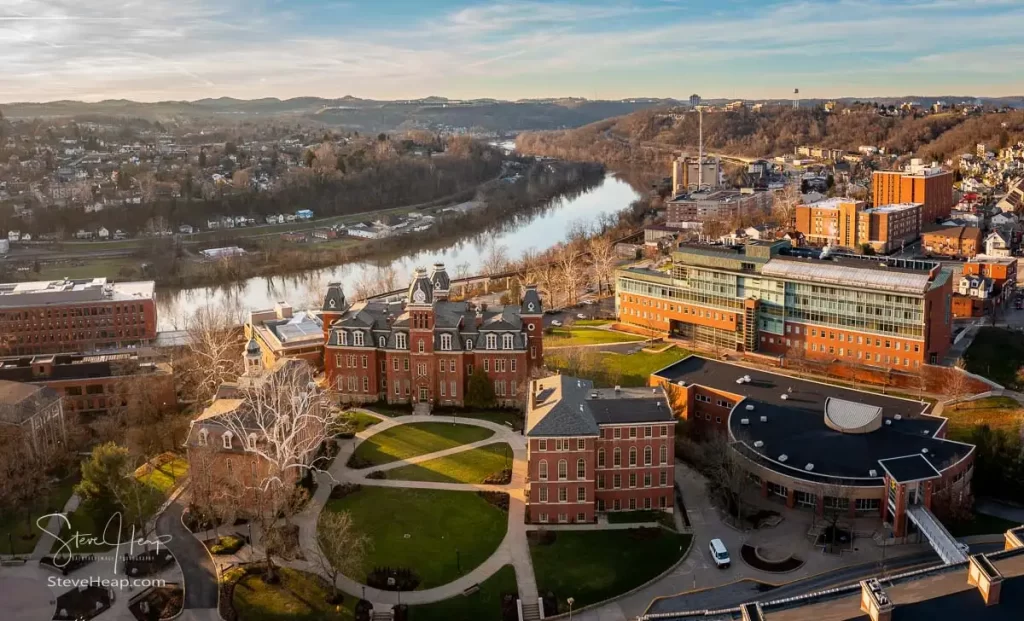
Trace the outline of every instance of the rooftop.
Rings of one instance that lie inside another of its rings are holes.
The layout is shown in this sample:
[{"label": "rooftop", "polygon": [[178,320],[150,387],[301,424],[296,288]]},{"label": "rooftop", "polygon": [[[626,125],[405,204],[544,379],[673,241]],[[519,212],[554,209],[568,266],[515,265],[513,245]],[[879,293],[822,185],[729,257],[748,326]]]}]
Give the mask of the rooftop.
[{"label": "rooftop", "polygon": [[725,203],[740,200],[747,197],[754,196],[751,193],[728,189],[718,189],[709,191],[689,192],[680,194],[672,198],[669,202],[714,202]]},{"label": "rooftop", "polygon": [[0,380],[0,423],[20,425],[33,417],[40,409],[60,400],[60,395],[53,389],[39,385],[10,381]]},{"label": "rooftop", "polygon": [[595,389],[592,382],[563,375],[557,375],[532,381],[532,398],[528,407],[526,431],[528,436],[599,436],[599,425],[651,423],[673,421],[672,413],[662,390],[657,388],[639,389]]},{"label": "rooftop", "polygon": [[923,232],[922,235],[955,239],[959,239],[967,235],[976,235],[981,233],[981,230],[976,227],[960,226],[946,226]]},{"label": "rooftop", "polygon": [[842,257],[834,257],[827,259],[801,258],[781,256],[772,259],[762,269],[762,275],[808,281],[816,283],[862,287],[878,290],[921,294],[927,291],[931,285],[932,279],[931,271],[922,268],[933,267],[933,263],[922,264],[919,268],[916,263],[891,263],[886,261],[859,260]]},{"label": "rooftop", "polygon": [[68,279],[53,281],[41,281],[0,284],[0,307],[15,307],[54,304],[64,304],[86,302],[113,301],[129,301],[147,299],[153,299],[155,288],[154,281],[141,281],[109,283],[105,277],[91,279]]},{"label": "rooftop", "polygon": [[[941,470],[965,457],[973,450],[973,446],[934,437],[946,419],[925,414],[927,403],[843,388],[695,356],[691,356],[653,374],[675,383],[696,384],[740,396],[741,401],[730,414],[728,422],[731,436],[743,446],[737,448],[748,457],[774,470],[792,477],[817,482],[839,479],[856,479],[856,485],[872,486],[883,484],[883,468],[879,461],[912,455],[926,455],[922,459]],[[834,420],[842,421],[848,428],[841,431],[827,423],[825,417],[827,408]],[[875,428],[864,429],[875,415],[873,408],[881,411],[881,423]],[[749,382],[737,380],[747,376],[751,378]]]},{"label": "rooftop", "polygon": [[863,202],[852,198],[844,197],[830,197],[810,203],[804,206],[820,209],[829,209],[834,210],[838,209],[841,204]]},{"label": "rooftop", "polygon": [[863,210],[864,213],[890,213],[904,211],[910,209],[919,208],[923,205],[920,203],[898,203],[894,204],[883,205]]}]

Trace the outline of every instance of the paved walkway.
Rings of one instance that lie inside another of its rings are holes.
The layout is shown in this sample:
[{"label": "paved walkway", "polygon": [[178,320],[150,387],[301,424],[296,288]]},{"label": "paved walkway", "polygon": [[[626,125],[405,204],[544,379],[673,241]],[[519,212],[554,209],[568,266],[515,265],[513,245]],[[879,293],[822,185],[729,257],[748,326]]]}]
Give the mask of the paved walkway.
[{"label": "paved walkway", "polygon": [[[40,560],[45,556],[49,555],[51,549],[56,538],[52,533],[60,533],[64,524],[56,515],[49,518],[45,532],[41,535],[30,556],[31,560],[36,561]],[[61,511],[68,516],[78,508],[80,500],[77,494],[72,494]]]},{"label": "paved walkway", "polygon": [[[367,486],[464,491],[496,491],[506,493],[510,496],[509,516],[506,536],[490,558],[468,573],[450,583],[431,589],[400,593],[372,588],[344,576],[339,577],[337,583],[342,590],[353,595],[364,595],[378,609],[385,609],[400,602],[411,605],[431,603],[455,597],[490,577],[505,565],[511,564],[515,569],[520,598],[526,601],[536,601],[538,594],[525,528],[525,500],[523,494],[526,476],[526,448],[523,436],[500,424],[472,418],[458,418],[458,424],[478,426],[495,431],[494,435],[484,440],[375,467],[356,470],[345,465],[359,443],[374,435],[397,425],[421,422],[438,422],[438,416],[418,415],[390,418],[371,412],[382,419],[379,423],[359,433],[353,439],[339,441],[339,453],[328,470],[318,474],[318,487],[307,506],[295,519],[300,531],[300,545],[307,559],[283,563],[298,569],[321,573],[315,561],[318,547],[316,529],[318,517],[326,504],[333,484],[348,482]],[[387,470],[469,450],[497,442],[509,443],[513,451],[512,482],[508,485],[467,484],[377,479],[367,479],[366,475],[376,470]]]},{"label": "paved walkway", "polygon": [[205,547],[183,524],[181,520],[184,504],[180,495],[159,515],[156,524],[157,535],[170,536],[165,545],[174,555],[181,567],[185,590],[184,609],[214,609],[218,606],[219,589],[217,572],[212,559]]}]

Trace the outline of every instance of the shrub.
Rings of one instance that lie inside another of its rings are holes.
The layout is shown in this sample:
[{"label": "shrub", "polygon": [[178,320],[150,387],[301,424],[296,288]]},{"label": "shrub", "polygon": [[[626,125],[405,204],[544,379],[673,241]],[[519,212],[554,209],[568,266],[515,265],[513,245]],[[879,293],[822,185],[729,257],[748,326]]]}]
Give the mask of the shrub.
[{"label": "shrub", "polygon": [[206,513],[197,506],[193,504],[188,507],[185,511],[182,518],[184,525],[193,533],[209,530],[221,525],[221,521],[215,516]]},{"label": "shrub", "polygon": [[500,471],[489,475],[482,481],[486,484],[494,484],[499,485],[511,483],[512,469],[504,469]]},{"label": "shrub", "polygon": [[373,465],[373,463],[365,458],[354,454],[347,460],[347,467],[354,469],[364,469],[369,467]]},{"label": "shrub", "polygon": [[355,493],[361,490],[361,485],[352,483],[341,483],[333,486],[330,493],[330,499],[337,500],[344,498],[353,493]]},{"label": "shrub", "polygon": [[506,512],[509,510],[509,495],[502,492],[497,492],[481,491],[476,493],[489,503]]},{"label": "shrub", "polygon": [[504,593],[502,596],[501,611],[502,609],[502,621],[518,621],[518,608],[517,606],[518,594]]},{"label": "shrub", "polygon": [[543,604],[545,613],[545,616],[552,616],[559,613],[558,606],[558,600],[553,592],[549,591],[542,595]]},{"label": "shrub", "polygon": [[376,470],[367,474],[365,478],[370,479],[379,480],[387,478],[386,472],[381,470]]},{"label": "shrub", "polygon": [[370,621],[372,614],[372,605],[368,600],[362,599],[357,602],[354,611],[354,621]]},{"label": "shrub", "polygon": [[409,617],[408,610],[408,605],[404,604],[399,604],[392,608],[393,612],[392,621],[407,621]]},{"label": "shrub", "polygon": [[406,568],[376,567],[367,574],[367,585],[371,587],[389,591],[411,591],[416,589],[420,582],[418,575],[413,570]]},{"label": "shrub", "polygon": [[233,554],[239,550],[245,543],[243,539],[238,536],[223,536],[207,545],[212,555],[226,555]]}]

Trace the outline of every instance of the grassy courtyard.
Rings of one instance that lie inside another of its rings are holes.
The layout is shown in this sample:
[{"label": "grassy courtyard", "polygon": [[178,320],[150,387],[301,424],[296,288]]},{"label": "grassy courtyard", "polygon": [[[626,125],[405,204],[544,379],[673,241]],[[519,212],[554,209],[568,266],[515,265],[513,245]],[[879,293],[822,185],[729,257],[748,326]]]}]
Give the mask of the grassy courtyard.
[{"label": "grassy courtyard", "polygon": [[380,422],[380,418],[362,410],[347,410],[349,411],[340,412],[334,420],[334,426],[332,430],[335,433],[346,431],[353,433],[358,433]]},{"label": "grassy courtyard", "polygon": [[482,483],[488,476],[501,472],[506,466],[511,467],[513,457],[511,447],[506,443],[495,443],[455,454],[397,468],[387,472],[387,479],[457,483]]},{"label": "grassy courtyard", "polygon": [[20,508],[7,509],[0,516],[0,552],[7,554],[27,554],[32,552],[42,532],[36,525],[36,520],[41,516],[61,511],[72,494],[77,478],[69,477],[38,494],[37,500],[26,511]]},{"label": "grassy courtyard", "polygon": [[[686,550],[691,536],[673,533],[660,528],[630,530],[582,531],[549,531],[540,536],[531,532],[530,549],[540,594],[552,592],[558,600],[559,613],[568,612],[567,597],[574,597],[576,609],[626,592],[657,576],[674,564]],[[554,541],[545,542],[544,538],[554,536]]]},{"label": "grassy courtyard", "polygon": [[1017,370],[1024,365],[1024,333],[1013,330],[991,327],[981,327],[963,357],[968,371],[981,375],[1009,388],[1018,389],[1022,387],[1016,376]]},{"label": "grassy courtyard", "polygon": [[449,621],[457,619],[474,619],[485,620],[501,618],[502,595],[506,593],[517,593],[517,585],[514,569],[511,565],[507,565],[479,585],[479,590],[469,595],[462,595],[436,603],[409,607],[409,621]]},{"label": "grassy courtyard", "polygon": [[363,468],[378,465],[438,451],[486,439],[493,435],[493,431],[480,427],[453,424],[449,422],[431,422],[427,423],[414,423],[396,426],[373,435],[358,445],[350,461],[350,466]]},{"label": "grassy courtyard", "polygon": [[[247,621],[286,621],[353,620],[356,597],[345,595],[340,610],[326,601],[333,594],[329,584],[315,575],[285,567],[280,567],[276,569],[280,579],[276,584],[267,584],[259,573],[245,575],[238,580],[233,591],[232,604],[239,619]],[[230,580],[238,578],[228,572],[223,579]],[[233,572],[242,573],[237,568]]]},{"label": "grassy courtyard", "polygon": [[633,342],[644,341],[643,337],[631,334],[591,327],[578,327],[574,326],[570,328],[551,328],[545,338],[545,347],[560,347]]},{"label": "grassy courtyard", "polygon": [[402,567],[414,570],[420,579],[420,589],[443,585],[467,573],[485,561],[500,544],[507,530],[507,513],[489,503],[474,492],[365,487],[341,499],[328,501],[325,511],[348,511],[356,527],[370,538],[372,547],[365,561],[362,574],[351,578],[364,582],[368,571],[378,566]]},{"label": "grassy courtyard", "polygon": [[944,409],[943,415],[949,419],[949,436],[954,439],[963,439],[967,437],[975,426],[987,425],[994,430],[1004,430],[1014,433],[1018,433],[1024,420],[1024,411],[1015,399],[1007,397],[988,397],[974,401],[959,403]]},{"label": "grassy courtyard", "polygon": [[584,350],[578,354],[578,361],[570,361],[568,357],[557,351],[545,356],[546,366],[593,380],[597,386],[612,386],[617,385],[634,387],[647,385],[651,373],[691,355],[691,351],[677,347],[672,347],[657,353],[642,351],[632,354],[618,354]]}]

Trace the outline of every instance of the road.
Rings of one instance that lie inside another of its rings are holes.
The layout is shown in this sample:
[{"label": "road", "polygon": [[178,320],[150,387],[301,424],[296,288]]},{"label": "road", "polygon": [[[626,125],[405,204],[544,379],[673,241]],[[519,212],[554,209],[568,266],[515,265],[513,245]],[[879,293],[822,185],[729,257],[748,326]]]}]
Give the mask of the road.
[{"label": "road", "polygon": [[158,535],[169,536],[166,546],[174,555],[182,571],[184,583],[185,598],[184,609],[210,609],[218,607],[219,591],[216,569],[211,557],[203,544],[198,541],[182,523],[181,518],[184,507],[180,499],[173,503],[158,517],[156,528]]}]

